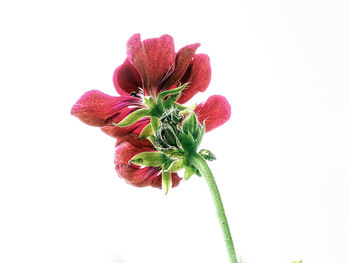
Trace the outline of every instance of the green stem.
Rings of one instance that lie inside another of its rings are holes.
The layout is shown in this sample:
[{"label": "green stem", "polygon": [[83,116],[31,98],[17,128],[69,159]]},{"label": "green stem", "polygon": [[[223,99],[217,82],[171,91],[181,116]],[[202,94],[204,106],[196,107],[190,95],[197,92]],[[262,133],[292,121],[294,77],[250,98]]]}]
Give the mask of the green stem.
[{"label": "green stem", "polygon": [[191,162],[200,172],[205,179],[210,189],[214,202],[219,220],[221,226],[225,241],[230,260],[230,263],[238,263],[236,254],[231,235],[229,227],[222,202],[218,188],[212,173],[209,167],[206,162],[202,157],[196,154],[191,157]]}]

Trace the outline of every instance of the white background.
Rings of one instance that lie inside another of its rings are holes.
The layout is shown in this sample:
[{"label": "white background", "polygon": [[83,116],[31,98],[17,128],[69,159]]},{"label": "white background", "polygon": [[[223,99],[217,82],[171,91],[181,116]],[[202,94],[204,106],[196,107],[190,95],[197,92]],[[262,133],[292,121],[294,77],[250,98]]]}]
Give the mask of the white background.
[{"label": "white background", "polygon": [[224,94],[232,105],[231,121],[205,136],[203,147],[211,149],[219,159],[211,164],[221,191],[238,254],[247,263],[289,263],[295,259],[303,259],[305,263],[350,263],[350,138],[350,83],[349,78],[350,62],[349,6],[347,1],[170,1],[0,1],[0,85],[1,89],[0,186],[0,263],[45,263],[49,262],[80,263],[161,263],[228,262],[224,244],[209,192],[203,179],[195,178],[182,184],[165,196],[157,189],[140,189],[129,186],[115,174],[113,162],[114,140],[95,128],[87,126],[70,115],[70,108],[86,90],[97,89],[116,96],[112,81],[113,70],[126,59],[125,43],[132,34],[140,32],[143,38],[156,37],[167,32],[175,38],[176,50],[187,44],[201,42],[200,51],[211,56],[212,82],[207,92],[196,97],[190,102],[201,102],[212,94]]}]

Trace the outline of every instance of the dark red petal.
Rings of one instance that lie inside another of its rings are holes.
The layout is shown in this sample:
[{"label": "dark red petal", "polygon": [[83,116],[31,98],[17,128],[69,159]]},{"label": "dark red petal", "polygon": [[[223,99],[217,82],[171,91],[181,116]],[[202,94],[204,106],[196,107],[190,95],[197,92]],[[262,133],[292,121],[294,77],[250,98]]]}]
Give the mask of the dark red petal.
[{"label": "dark red petal", "polygon": [[225,97],[220,95],[214,95],[209,97],[206,102],[198,105],[195,110],[194,110],[199,120],[202,125],[205,120],[206,132],[210,131],[215,128],[220,126],[230,119],[231,113],[231,107],[229,103]]},{"label": "dark red petal", "polygon": [[129,134],[118,138],[116,143],[116,147],[117,146],[123,142],[125,142],[125,141],[135,146],[136,147],[147,147],[153,149],[154,149],[153,144],[147,139],[139,139],[137,134]]},{"label": "dark red petal", "polygon": [[140,76],[138,72],[134,66],[127,60],[125,60],[123,64],[118,67],[115,71],[113,77],[113,81],[116,91],[121,95],[130,95],[130,93],[135,92],[139,93],[139,88],[143,87],[142,86],[142,81]]},{"label": "dark red petal", "polygon": [[161,90],[165,90],[168,89],[174,85],[179,83],[181,79],[184,75],[186,71],[189,66],[192,59],[197,49],[197,48],[201,45],[197,43],[195,44],[188,45],[182,48],[177,52],[175,60],[175,67],[174,71],[170,76],[165,82],[161,84]]},{"label": "dark red petal", "polygon": [[141,76],[143,83],[143,87],[146,95],[150,95],[156,92],[157,87],[165,75],[168,71],[173,65],[175,61],[175,52],[173,38],[168,35],[164,35],[158,38],[147,39],[141,42],[140,34],[135,34],[128,40],[127,45],[127,51],[128,59],[135,67],[138,71]]},{"label": "dark red petal", "polygon": [[71,114],[79,119],[86,124],[99,127],[104,126],[109,122],[109,119],[119,114],[128,107],[135,107],[134,109],[142,107],[142,100],[136,97],[128,96],[122,96],[116,97],[110,96],[104,93],[97,90],[92,90],[85,93],[73,106],[71,110]]},{"label": "dark red petal", "polygon": [[[148,140],[138,140],[134,134],[133,136],[125,137],[118,139],[116,144],[115,159],[115,167],[117,172],[120,177],[125,179],[129,184],[139,187],[151,186],[154,187],[161,188],[162,183],[161,176],[161,167],[143,167],[137,166],[129,162],[130,159],[137,154],[143,152],[156,151],[152,146],[144,146],[149,144]],[[176,174],[172,174],[173,183],[173,187],[178,186],[180,179]]]},{"label": "dark red petal", "polygon": [[211,78],[211,72],[210,61],[209,57],[205,54],[196,54],[182,79],[180,83],[190,83],[186,87],[182,92],[181,96],[178,101],[178,103],[182,104],[190,100],[193,96],[199,92],[204,92],[207,88],[210,82]]}]

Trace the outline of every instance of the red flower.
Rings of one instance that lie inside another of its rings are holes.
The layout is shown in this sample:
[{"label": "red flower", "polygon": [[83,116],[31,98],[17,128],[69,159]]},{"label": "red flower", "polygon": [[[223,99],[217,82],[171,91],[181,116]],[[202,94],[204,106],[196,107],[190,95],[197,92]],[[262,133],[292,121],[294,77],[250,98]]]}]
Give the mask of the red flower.
[{"label": "red flower", "polygon": [[[149,118],[144,118],[127,127],[117,127],[111,123],[118,123],[129,114],[138,109],[145,107],[138,96],[129,96],[142,92],[146,96],[156,97],[160,92],[174,88],[181,84],[188,83],[177,102],[182,104],[191,99],[194,95],[207,89],[211,78],[211,71],[209,57],[205,54],[195,54],[199,44],[186,45],[176,53],[172,36],[167,35],[141,41],[139,34],[134,34],[127,43],[127,58],[122,65],[115,70],[113,77],[115,89],[121,96],[113,97],[96,90],[85,93],[72,108],[71,113],[85,123],[94,126],[101,127],[104,132],[117,139],[115,163],[118,174],[132,185],[161,187],[160,169],[152,167],[144,168],[128,163],[132,156],[141,152],[155,150],[149,141],[135,139],[149,122]],[[200,122],[206,121],[206,131],[209,131],[221,125],[230,118],[230,106],[224,96],[214,95],[208,99],[206,103],[198,105],[195,111]],[[179,184],[180,178],[172,174],[173,187]]]}]

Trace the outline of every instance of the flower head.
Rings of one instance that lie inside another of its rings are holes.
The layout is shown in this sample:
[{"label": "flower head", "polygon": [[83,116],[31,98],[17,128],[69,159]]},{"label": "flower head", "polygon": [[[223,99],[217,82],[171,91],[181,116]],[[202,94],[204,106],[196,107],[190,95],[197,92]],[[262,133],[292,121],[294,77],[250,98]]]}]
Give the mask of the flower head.
[{"label": "flower head", "polygon": [[[196,93],[206,91],[211,78],[211,70],[209,58],[206,54],[195,54],[199,44],[188,45],[175,52],[173,37],[167,35],[141,41],[139,34],[134,34],[127,43],[127,57],[123,64],[116,68],[113,77],[114,87],[120,96],[111,96],[96,90],[86,92],[72,108],[71,114],[77,117],[86,124],[99,127],[107,134],[117,139],[115,159],[116,170],[119,175],[132,185],[161,187],[165,183],[174,187],[178,185],[180,180],[176,173],[164,171],[169,168],[168,163],[164,163],[163,167],[155,166],[144,166],[131,162],[132,157],[141,153],[157,151],[158,144],[177,146],[181,150],[182,145],[178,141],[178,128],[188,109],[181,105],[191,99]],[[205,130],[209,131],[221,125],[230,118],[230,106],[223,96],[213,95],[206,102],[198,105],[194,110],[201,126],[205,121]],[[150,136],[155,136],[157,145],[152,144]],[[169,178],[164,182],[164,177]]]}]

